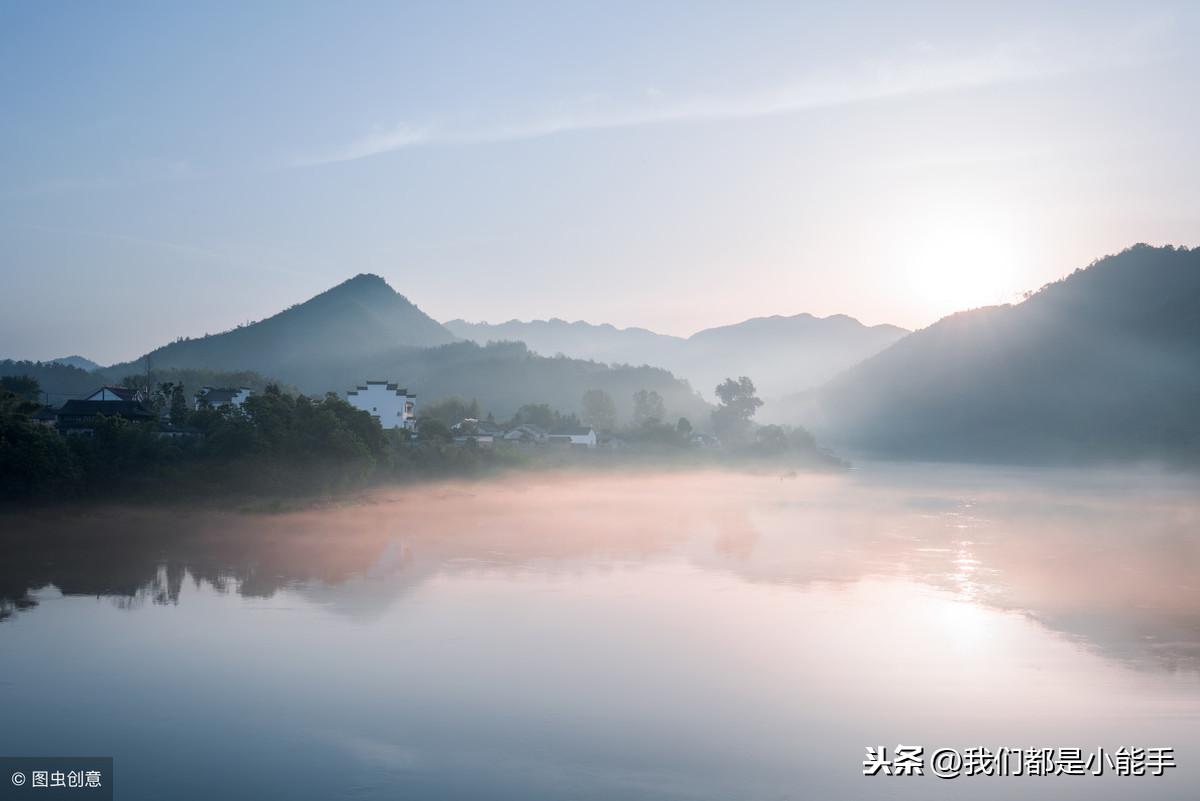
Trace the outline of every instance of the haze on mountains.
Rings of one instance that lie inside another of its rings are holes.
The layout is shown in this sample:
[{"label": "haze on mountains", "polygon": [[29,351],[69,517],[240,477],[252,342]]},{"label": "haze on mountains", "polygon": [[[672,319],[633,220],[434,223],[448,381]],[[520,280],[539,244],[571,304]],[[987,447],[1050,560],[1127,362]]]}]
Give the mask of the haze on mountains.
[{"label": "haze on mountains", "polygon": [[87,358],[77,355],[64,357],[50,360],[50,363],[59,364],[78,368],[82,370],[89,371],[100,369],[101,365]]},{"label": "haze on mountains", "polygon": [[1046,286],[1020,303],[959,312],[909,336],[812,393],[789,399],[790,419],[810,426],[827,444],[863,454],[904,459],[1038,463],[1141,459],[1200,464],[1200,251],[1138,245]]},{"label": "haze on mountains", "polygon": [[[601,388],[612,396],[622,419],[632,416],[632,394],[641,389],[658,391],[672,420],[679,416],[706,419],[709,407],[687,383],[656,367],[613,367],[585,360],[538,356],[519,343],[501,343],[484,347],[460,340],[377,276],[363,274],[262,321],[195,339],[181,339],[148,353],[153,370],[250,371],[291,384],[305,393],[344,392],[370,379],[397,380],[427,401],[450,395],[479,399],[486,410],[507,417],[525,403],[546,403],[564,412],[578,411],[584,391]],[[145,372],[145,358],[103,369],[103,374],[113,379]]]},{"label": "haze on mountains", "polygon": [[618,329],[611,325],[554,319],[525,322],[514,320],[499,324],[471,323],[458,318],[444,323],[458,337],[482,344],[492,341],[522,341],[533,351],[546,355],[557,354],[615,364],[649,364],[666,368],[707,394],[725,377],[747,375],[753,379],[761,395],[768,399],[816,387],[840,372],[891,345],[909,332],[893,325],[866,326],[845,314],[821,318],[806,314],[753,318],[736,324],[702,330],[686,338],[660,334],[641,328]]},{"label": "haze on mountains", "polygon": [[[1148,459],[1200,464],[1200,251],[1138,245],[1042,288],[1020,303],[961,312],[902,338],[818,388],[787,396],[763,408],[759,420],[804,425],[824,444],[844,454],[899,459],[1031,463]],[[762,318],[680,339],[648,331],[552,321],[485,326],[452,321],[449,329],[435,322],[376,276],[359,276],[273,317],[221,334],[177,341],[151,352],[152,368],[166,380],[190,382],[228,376],[256,387],[271,378],[311,394],[346,391],[364,380],[385,378],[404,382],[426,401],[452,394],[479,399],[484,409],[505,417],[525,403],[546,403],[563,412],[578,411],[584,391],[602,388],[614,398],[621,420],[631,419],[633,392],[646,388],[662,395],[669,420],[684,415],[704,428],[711,408],[692,386],[659,366],[632,366],[534,354],[521,342],[503,341],[485,345],[456,340],[454,330],[487,340],[523,337],[536,349],[589,353],[606,362],[673,362],[680,371],[700,352],[713,360],[712,375],[751,375],[760,388],[777,386],[758,377],[779,361],[773,380],[809,380],[857,348],[900,333],[891,327],[866,328],[847,317]],[[0,362],[0,375],[34,375],[53,404],[146,368],[141,360],[92,372],[60,363]],[[822,356],[803,359],[805,347]]]}]

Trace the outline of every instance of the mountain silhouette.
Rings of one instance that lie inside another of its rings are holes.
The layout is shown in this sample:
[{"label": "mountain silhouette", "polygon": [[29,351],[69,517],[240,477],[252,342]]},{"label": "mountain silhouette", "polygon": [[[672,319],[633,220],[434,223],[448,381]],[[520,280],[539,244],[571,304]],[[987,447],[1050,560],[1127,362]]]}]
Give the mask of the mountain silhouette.
[{"label": "mountain silhouette", "polygon": [[[462,341],[375,275],[360,275],[267,319],[215,335],[177,341],[149,352],[153,371],[217,371],[227,374],[249,370],[312,394],[343,393],[370,378],[397,381],[426,401],[449,395],[477,398],[485,409],[505,417],[526,403],[547,403],[563,412],[578,411],[583,393],[592,388],[608,391],[623,418],[632,415],[632,394],[641,389],[655,390],[663,397],[668,414],[705,418],[709,408],[688,384],[663,369],[651,367],[614,367],[586,360],[544,357],[529,352],[524,345],[509,343],[485,347]],[[113,381],[145,371],[145,359],[104,368],[104,375]]]},{"label": "mountain silhouette", "polygon": [[665,367],[707,394],[726,376],[750,375],[762,395],[769,398],[818,386],[845,369],[891,345],[908,332],[891,324],[869,327],[844,314],[821,318],[807,314],[753,318],[736,324],[702,330],[687,338],[660,334],[641,328],[620,329],[611,325],[554,319],[524,322],[515,320],[500,324],[470,323],[457,318],[444,324],[455,335],[481,344],[491,341],[522,341],[533,351],[547,355],[557,354],[611,363],[650,364]]},{"label": "mountain silhouette", "polygon": [[1200,460],[1200,251],[1138,245],[1042,288],[1021,303],[960,312],[909,336],[793,404],[795,420],[809,423],[833,445],[886,457],[976,461],[1051,462],[1145,459],[1193,462]]},{"label": "mountain silhouette", "polygon": [[[278,377],[295,367],[336,360],[340,358],[392,351],[398,347],[420,348],[444,344],[455,340],[455,336],[390,287],[380,276],[360,274],[306,301],[261,321],[216,334],[173,342],[148,353],[154,367],[198,368],[216,370],[271,369],[263,372]],[[115,365],[110,369],[118,372],[135,367],[140,361],[124,365]]]},{"label": "mountain silhouette", "polygon": [[77,355],[64,357],[50,360],[50,363],[60,364],[88,371],[99,369],[101,365],[87,358]]}]

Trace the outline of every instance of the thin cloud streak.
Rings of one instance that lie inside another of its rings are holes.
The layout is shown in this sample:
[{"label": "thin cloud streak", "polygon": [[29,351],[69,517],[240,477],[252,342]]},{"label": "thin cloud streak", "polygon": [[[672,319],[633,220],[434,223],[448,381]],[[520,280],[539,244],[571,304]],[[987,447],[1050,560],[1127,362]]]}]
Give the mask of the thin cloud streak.
[{"label": "thin cloud streak", "polygon": [[1145,61],[1163,29],[1162,20],[1153,20],[1115,35],[1083,41],[1049,43],[1033,38],[999,44],[981,53],[949,56],[928,45],[913,47],[902,60],[867,62],[848,76],[814,75],[788,85],[736,95],[701,95],[678,98],[656,89],[648,89],[639,97],[618,102],[596,97],[554,113],[514,122],[487,122],[480,124],[431,124],[420,126],[405,123],[375,131],[325,155],[293,159],[288,166],[307,167],[358,160],[413,147],[443,144],[476,144],[532,139],[567,133],[631,128],[640,126],[743,119],[781,115],[867,102],[973,89],[1083,71],[1096,66],[1096,54],[1102,53],[1110,67],[1114,60],[1133,63]]}]

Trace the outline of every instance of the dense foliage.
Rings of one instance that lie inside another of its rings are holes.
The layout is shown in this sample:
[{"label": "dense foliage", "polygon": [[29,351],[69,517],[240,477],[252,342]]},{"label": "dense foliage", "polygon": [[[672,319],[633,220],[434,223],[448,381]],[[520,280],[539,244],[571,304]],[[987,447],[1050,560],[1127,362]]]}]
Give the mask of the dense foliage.
[{"label": "dense foliage", "polygon": [[[152,389],[147,402],[158,415],[158,423],[135,423],[116,416],[95,418],[85,432],[62,434],[37,414],[39,388],[34,378],[13,377],[0,392],[0,499],[45,501],[130,496],[177,499],[198,495],[309,495],[335,492],[401,478],[471,474],[493,467],[528,465],[556,467],[584,464],[596,467],[638,463],[687,465],[786,459],[830,467],[838,461],[819,451],[808,433],[764,426],[755,441],[740,442],[718,454],[707,441],[698,441],[687,417],[664,423],[662,399],[652,390],[634,392],[639,421],[622,429],[599,429],[607,448],[584,455],[567,447],[530,448],[530,441],[483,449],[450,426],[481,415],[479,402],[452,397],[429,403],[420,418],[420,439],[403,430],[384,431],[373,417],[332,393],[318,399],[286,392],[271,384],[241,405],[189,410],[180,384],[165,381]],[[505,423],[506,429],[526,424],[547,431],[581,424],[573,413],[564,414],[546,404],[524,404]],[[584,405],[605,418],[612,402],[600,391],[585,392]]]},{"label": "dense foliage", "polygon": [[441,475],[479,469],[504,458],[472,452],[433,441],[416,444],[382,430],[375,419],[332,394],[319,399],[287,394],[271,386],[263,394],[250,397],[240,410],[234,407],[188,412],[184,426],[135,424],[118,417],[97,418],[89,435],[63,435],[32,417],[38,407],[5,390],[0,396],[0,498],[57,500],[143,493],[161,498],[208,494],[250,494],[295,495],[331,492],[413,474]]}]

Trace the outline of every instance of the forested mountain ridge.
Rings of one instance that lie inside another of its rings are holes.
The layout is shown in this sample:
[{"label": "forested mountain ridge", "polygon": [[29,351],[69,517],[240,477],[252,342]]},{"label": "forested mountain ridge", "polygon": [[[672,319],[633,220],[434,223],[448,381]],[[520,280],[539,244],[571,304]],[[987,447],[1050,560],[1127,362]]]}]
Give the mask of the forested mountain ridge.
[{"label": "forested mountain ridge", "polygon": [[960,312],[911,335],[845,373],[798,404],[794,420],[810,424],[832,444],[886,457],[976,461],[1056,462],[1144,459],[1200,462],[1200,251],[1139,245],[1099,261],[1037,291],[1021,303]]},{"label": "forested mountain ridge", "polygon": [[[546,357],[531,353],[521,344],[482,346],[460,340],[376,276],[360,275],[304,302],[262,321],[219,334],[196,339],[184,339],[156,349],[148,354],[152,371],[251,371],[284,382],[308,394],[343,393],[368,379],[393,379],[427,401],[452,394],[478,399],[485,409],[505,417],[525,403],[546,403],[564,412],[578,411],[583,392],[600,388],[611,394],[622,417],[629,416],[633,393],[641,389],[658,391],[670,414],[704,418],[709,408],[690,386],[665,370],[652,367],[611,366],[586,360]],[[103,369],[103,376],[112,381],[146,371],[145,358]]]},{"label": "forested mountain ridge", "polygon": [[[314,297],[263,320],[220,333],[192,339],[181,339],[153,350],[148,354],[153,366],[231,370],[255,369],[276,376],[292,367],[336,360],[348,354],[358,355],[389,352],[399,347],[421,348],[449,343],[456,337],[376,275],[360,274]],[[136,369],[136,362],[107,368],[110,373]]]},{"label": "forested mountain ridge", "polygon": [[525,322],[514,320],[499,324],[471,323],[458,319],[444,323],[457,336],[482,344],[492,341],[522,341],[533,351],[546,355],[557,354],[617,364],[649,364],[664,367],[706,392],[727,376],[751,375],[762,394],[768,398],[818,386],[841,371],[874,354],[903,337],[908,331],[891,325],[867,326],[844,314],[821,318],[807,314],[753,318],[736,324],[706,329],[686,338],[660,334],[641,328],[620,329],[608,324],[597,325],[581,321],[571,322],[555,318]]}]

